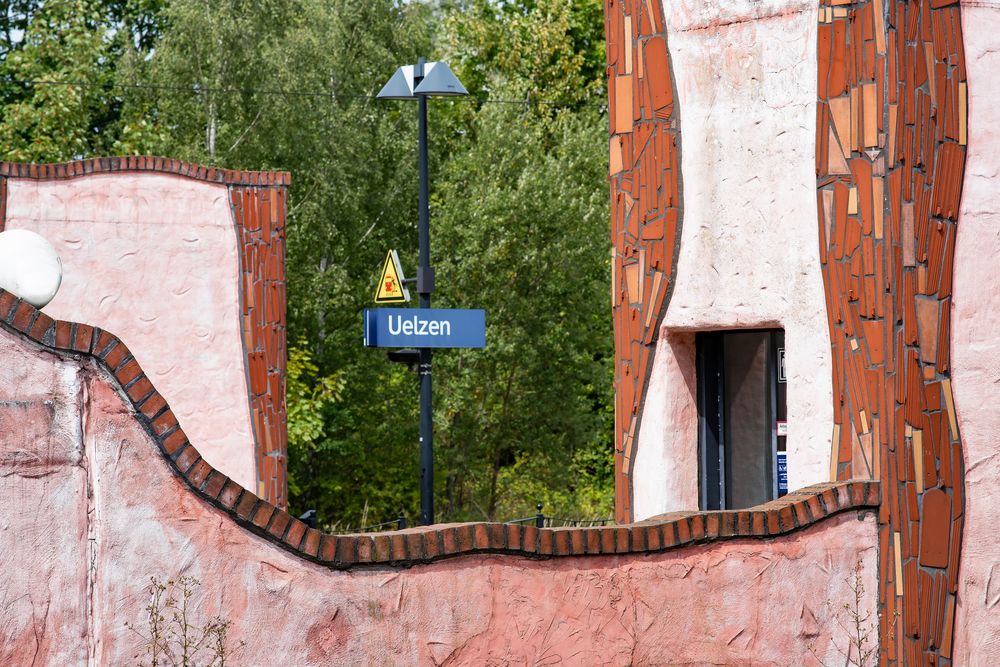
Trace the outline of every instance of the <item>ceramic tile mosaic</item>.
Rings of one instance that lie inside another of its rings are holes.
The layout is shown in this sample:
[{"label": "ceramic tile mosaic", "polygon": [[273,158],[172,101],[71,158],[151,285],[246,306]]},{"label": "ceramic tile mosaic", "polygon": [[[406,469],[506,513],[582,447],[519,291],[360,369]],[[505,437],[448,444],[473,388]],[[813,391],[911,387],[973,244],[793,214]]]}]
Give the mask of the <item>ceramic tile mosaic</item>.
[{"label": "ceramic tile mosaic", "polygon": [[949,337],[953,261],[966,153],[966,77],[958,0],[873,0],[851,3],[821,0],[818,31],[819,94],[816,155],[820,249],[833,352],[834,418],[831,475],[834,479],[868,478],[881,480],[883,492],[880,520],[881,665],[951,665],[953,621],[963,517],[963,458],[950,384]]},{"label": "ceramic tile mosaic", "polygon": [[255,438],[255,460],[257,475],[257,495],[281,509],[287,506],[287,417],[285,405],[286,358],[286,292],[284,260],[285,256],[285,218],[287,207],[287,189],[267,186],[239,186],[229,185],[230,201],[240,241],[242,281],[242,322],[252,425]]},{"label": "ceramic tile mosaic", "polygon": [[675,112],[673,80],[666,39],[662,6],[659,0],[606,0],[605,6],[610,113],[610,165],[613,257],[612,266],[612,296],[616,357],[615,458],[616,518],[623,522],[632,520],[632,475],[639,424],[660,325],[671,292],[680,236],[680,171],[679,134]]}]

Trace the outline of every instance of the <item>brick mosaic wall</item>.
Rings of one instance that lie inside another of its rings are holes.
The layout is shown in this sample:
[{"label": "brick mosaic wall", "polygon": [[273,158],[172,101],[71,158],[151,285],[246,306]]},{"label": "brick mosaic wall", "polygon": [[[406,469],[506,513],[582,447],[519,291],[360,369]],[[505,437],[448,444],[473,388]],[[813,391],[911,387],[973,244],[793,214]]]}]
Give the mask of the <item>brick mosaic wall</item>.
[{"label": "brick mosaic wall", "polygon": [[172,174],[227,186],[238,239],[241,274],[239,278],[242,309],[240,326],[246,355],[245,365],[250,402],[249,407],[254,438],[254,452],[258,494],[280,508],[287,504],[287,433],[285,395],[286,335],[285,329],[286,293],[284,264],[288,174],[282,173],[236,171],[210,168],[158,157],[96,158],[63,164],[22,164],[0,163],[0,231],[4,230],[7,178],[66,179],[94,173],[149,172]]},{"label": "brick mosaic wall", "polygon": [[286,290],[284,260],[285,256],[285,218],[287,207],[287,189],[264,186],[239,186],[229,185],[230,199],[241,244],[240,263],[242,271],[242,325],[251,408],[251,418],[256,444],[255,449],[258,495],[279,507],[287,507],[287,417],[285,407],[286,356]]},{"label": "brick mosaic wall", "polygon": [[816,154],[820,246],[833,352],[834,419],[831,479],[866,478],[882,480],[883,498],[880,513],[880,593],[883,664],[950,664],[964,505],[963,454],[950,381],[950,319],[954,253],[967,140],[967,90],[960,11],[958,0],[874,0],[852,3],[841,0],[822,0],[819,10],[819,95]]},{"label": "brick mosaic wall", "polygon": [[612,300],[616,352],[615,503],[617,520],[624,523],[633,519],[633,492],[632,475],[642,407],[650,375],[660,325],[673,287],[681,224],[679,130],[674,101],[674,87],[660,0],[606,0],[605,6],[610,114],[610,153],[612,261]]}]

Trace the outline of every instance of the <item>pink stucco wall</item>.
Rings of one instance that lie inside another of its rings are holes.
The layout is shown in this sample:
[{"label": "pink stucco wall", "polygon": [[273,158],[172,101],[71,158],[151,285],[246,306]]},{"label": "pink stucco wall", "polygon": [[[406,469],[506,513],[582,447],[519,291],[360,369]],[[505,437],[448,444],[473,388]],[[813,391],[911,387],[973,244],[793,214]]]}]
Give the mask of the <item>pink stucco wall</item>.
[{"label": "pink stucco wall", "polygon": [[189,435],[209,462],[248,488],[255,488],[254,452],[240,324],[239,268],[237,238],[226,186],[173,175],[150,173],[115,173],[63,180],[8,179],[7,229],[30,229],[49,239],[61,257],[65,271],[61,289],[45,312],[54,318],[88,323],[106,329],[122,338],[174,410]]},{"label": "pink stucco wall", "polygon": [[1000,284],[1000,202],[997,179],[1000,174],[1000,84],[1000,3],[995,0],[979,0],[961,3],[969,88],[969,150],[957,238],[952,319],[952,381],[965,455],[965,530],[960,568],[954,664],[985,667],[1000,664],[1000,543],[996,536],[1000,518],[1000,412],[998,406],[1000,379]]},{"label": "pink stucco wall", "polygon": [[192,494],[173,473],[109,380],[89,363],[41,351],[0,329],[0,496],[6,508],[0,523],[0,589],[6,606],[0,608],[0,664],[132,664],[142,653],[142,641],[125,627],[126,620],[143,627],[144,585],[149,576],[193,575],[203,582],[192,604],[203,619],[218,613],[232,621],[231,640],[247,642],[234,662],[242,665],[421,664],[699,664],[818,665],[810,649],[831,665],[839,656],[830,634],[843,647],[849,639],[836,623],[841,606],[853,598],[846,578],[860,560],[867,592],[875,591],[876,533],[872,514],[845,513],[778,540],[740,539],[652,554],[532,560],[513,556],[466,556],[405,569],[385,568],[335,571],[307,562],[234,524],[231,518]]},{"label": "pink stucco wall", "polygon": [[37,353],[13,342],[6,333],[0,333],[0,442],[0,497],[4,505],[0,526],[0,665],[78,665],[86,663],[88,630],[87,623],[89,536],[87,520],[89,478],[80,417],[83,382],[78,366],[41,359]]},{"label": "pink stucco wall", "polygon": [[805,0],[727,1],[662,0],[680,111],[684,210],[676,283],[664,320],[645,404],[634,473],[636,517],[698,507],[697,490],[684,480],[697,480],[697,398],[685,370],[694,365],[694,346],[672,344],[687,331],[775,327],[785,328],[788,381],[788,484],[793,489],[828,480],[832,421],[831,355],[815,221],[816,12],[818,3]]}]

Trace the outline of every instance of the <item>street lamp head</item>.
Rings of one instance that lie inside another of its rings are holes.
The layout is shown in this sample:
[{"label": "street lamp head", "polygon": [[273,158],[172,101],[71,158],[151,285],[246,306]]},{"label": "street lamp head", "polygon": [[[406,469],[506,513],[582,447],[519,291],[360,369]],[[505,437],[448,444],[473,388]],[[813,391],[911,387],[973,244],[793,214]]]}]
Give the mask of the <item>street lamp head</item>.
[{"label": "street lamp head", "polygon": [[392,99],[409,100],[416,99],[420,96],[459,96],[468,95],[467,91],[451,70],[447,63],[439,61],[399,67],[391,78],[378,94],[377,99]]},{"label": "street lamp head", "polygon": [[418,95],[439,96],[466,96],[468,92],[452,71],[446,62],[441,61],[425,65],[425,75],[413,91]]},{"label": "street lamp head", "polygon": [[377,95],[378,99],[393,99],[404,100],[415,99],[414,90],[414,65],[406,65],[398,68],[394,74]]}]

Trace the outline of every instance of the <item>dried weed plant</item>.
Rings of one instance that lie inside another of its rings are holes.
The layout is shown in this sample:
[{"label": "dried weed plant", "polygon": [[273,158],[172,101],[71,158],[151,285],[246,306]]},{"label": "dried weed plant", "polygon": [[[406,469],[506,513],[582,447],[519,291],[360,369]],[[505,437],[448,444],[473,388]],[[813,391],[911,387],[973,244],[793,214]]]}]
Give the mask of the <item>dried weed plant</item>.
[{"label": "dried weed plant", "polygon": [[[847,667],[876,667],[879,661],[880,651],[878,634],[879,624],[877,614],[869,609],[864,609],[865,589],[863,577],[863,562],[858,559],[851,573],[845,580],[853,594],[853,600],[844,604],[835,614],[838,626],[848,635],[847,647],[842,646],[834,637],[832,641],[835,648],[845,658]],[[895,636],[895,630],[898,611],[889,622],[887,640],[892,641]],[[809,645],[809,652],[825,667],[830,667],[817,653],[814,645]]]},{"label": "dried weed plant", "polygon": [[201,584],[196,578],[188,576],[164,581],[153,575],[146,589],[149,595],[149,601],[145,608],[146,622],[144,630],[132,623],[126,621],[125,626],[143,640],[145,652],[134,656],[139,667],[224,667],[231,658],[245,647],[245,642],[241,642],[233,648],[229,647],[228,634],[231,623],[218,615],[202,625],[197,622],[197,612],[194,606],[194,592]]}]

